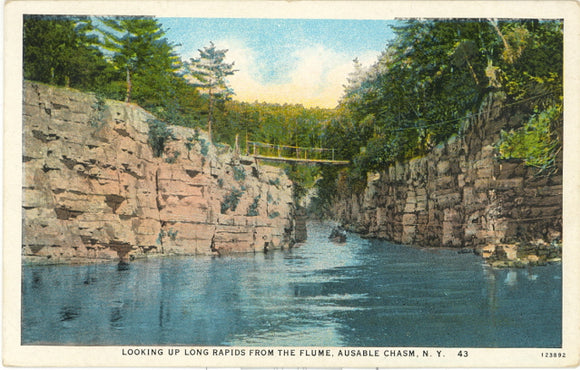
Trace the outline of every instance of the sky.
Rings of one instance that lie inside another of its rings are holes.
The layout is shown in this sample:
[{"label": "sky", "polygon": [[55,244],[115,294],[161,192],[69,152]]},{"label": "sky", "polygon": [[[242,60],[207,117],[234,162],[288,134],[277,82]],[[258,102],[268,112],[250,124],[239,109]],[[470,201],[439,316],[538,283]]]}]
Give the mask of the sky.
[{"label": "sky", "polygon": [[176,49],[184,61],[200,56],[198,50],[206,46],[212,41],[218,49],[227,49],[226,62],[235,62],[236,73],[228,78],[229,85],[235,92],[234,98],[239,101],[302,104],[307,107],[334,108],[342,95],[348,74],[353,71],[353,59],[357,58],[365,66],[369,66],[375,62],[393,36],[390,25],[395,25],[394,21],[379,20],[287,19],[211,18],[157,18],[166,30],[168,40],[177,45]]}]

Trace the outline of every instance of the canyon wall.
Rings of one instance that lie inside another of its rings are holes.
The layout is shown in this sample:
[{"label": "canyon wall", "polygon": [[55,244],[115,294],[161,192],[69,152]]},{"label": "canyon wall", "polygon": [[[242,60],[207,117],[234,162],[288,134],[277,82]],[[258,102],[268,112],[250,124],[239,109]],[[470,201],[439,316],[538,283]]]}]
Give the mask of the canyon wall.
[{"label": "canyon wall", "polygon": [[23,108],[23,191],[22,252],[24,261],[42,263],[69,263],[131,258],[149,255],[188,255],[262,251],[270,249],[290,247],[294,241],[294,207],[292,197],[292,184],[280,168],[260,165],[250,158],[241,157],[227,148],[209,145],[206,134],[182,127],[170,127],[174,137],[166,143],[162,156],[156,157],[149,142],[149,123],[156,118],[136,105],[98,99],[94,95],[25,81]]},{"label": "canyon wall", "polygon": [[555,168],[551,174],[539,174],[537,168],[526,167],[520,160],[500,160],[494,147],[502,130],[518,127],[527,117],[513,107],[505,107],[499,99],[489,99],[461,134],[434,148],[428,155],[402,163],[398,163],[379,173],[369,174],[366,189],[363,194],[353,194],[344,189],[339,190],[332,212],[346,227],[369,237],[379,237],[398,243],[422,246],[467,248],[483,254],[485,258],[519,260],[525,262],[558,258],[562,231],[562,154],[557,155]]}]

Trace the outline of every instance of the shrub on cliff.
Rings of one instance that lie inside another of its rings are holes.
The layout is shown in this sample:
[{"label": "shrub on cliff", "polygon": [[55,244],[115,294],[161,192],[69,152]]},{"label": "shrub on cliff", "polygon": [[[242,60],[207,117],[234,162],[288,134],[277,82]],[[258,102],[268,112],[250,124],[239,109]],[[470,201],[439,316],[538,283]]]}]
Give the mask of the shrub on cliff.
[{"label": "shrub on cliff", "polygon": [[259,208],[259,201],[261,197],[260,195],[259,195],[255,197],[253,202],[248,208],[247,213],[246,215],[250,217],[257,216],[259,215],[258,206]]},{"label": "shrub on cliff", "polygon": [[231,192],[225,197],[221,204],[221,208],[220,210],[222,214],[226,214],[228,210],[230,210],[235,211],[239,203],[241,197],[244,191],[233,188],[232,188]]},{"label": "shrub on cliff", "polygon": [[89,118],[89,122],[92,127],[98,127],[102,125],[104,121],[104,113],[106,108],[106,104],[105,97],[100,93],[95,93],[95,102],[91,106],[93,111]]},{"label": "shrub on cliff", "polygon": [[553,166],[557,151],[561,148],[560,141],[555,137],[553,128],[562,118],[562,105],[554,105],[543,111],[534,113],[529,120],[523,126],[516,130],[512,130],[508,132],[502,131],[500,140],[497,146],[501,159],[522,159],[526,165],[539,168],[542,170],[548,169]]},{"label": "shrub on cliff", "polygon": [[161,157],[164,151],[167,141],[171,140],[175,140],[172,130],[167,126],[167,124],[157,119],[148,119],[149,131],[149,138],[148,142],[151,146],[155,157]]},{"label": "shrub on cliff", "polygon": [[194,130],[194,136],[187,139],[189,141],[186,145],[189,151],[193,146],[193,141],[195,141],[199,142],[200,146],[200,152],[203,156],[207,156],[209,152],[209,142],[200,136],[200,132],[196,127]]},{"label": "shrub on cliff", "polygon": [[239,167],[235,166],[233,168],[233,175],[235,180],[239,182],[240,181],[244,181],[246,177],[246,173],[243,167]]}]

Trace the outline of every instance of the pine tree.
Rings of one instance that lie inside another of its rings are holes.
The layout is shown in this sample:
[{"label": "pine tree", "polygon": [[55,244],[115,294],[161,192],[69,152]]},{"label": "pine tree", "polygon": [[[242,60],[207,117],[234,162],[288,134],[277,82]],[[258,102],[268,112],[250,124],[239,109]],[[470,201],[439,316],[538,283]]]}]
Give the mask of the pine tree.
[{"label": "pine tree", "polygon": [[217,99],[226,100],[234,93],[227,85],[226,77],[234,74],[237,70],[233,69],[234,63],[224,63],[225,57],[228,50],[224,49],[220,50],[216,48],[212,41],[210,45],[198,50],[200,55],[199,58],[191,58],[190,63],[187,64],[187,71],[186,75],[194,86],[202,88],[206,90],[209,98],[208,121],[208,136],[211,143],[212,137],[212,122],[214,117],[213,110]]},{"label": "pine tree", "polygon": [[117,18],[100,18],[104,27],[98,27],[103,37],[103,46],[110,54],[110,60],[119,71],[124,71],[126,83],[125,102],[134,100],[145,106],[161,105],[171,92],[172,81],[179,67],[179,60],[173,51],[173,45],[169,43],[165,37],[165,32],[156,19],[144,17],[121,17]]},{"label": "pine tree", "polygon": [[23,73],[25,79],[47,83],[86,89],[93,88],[97,85],[102,84],[109,74],[108,67],[102,55],[96,46],[98,40],[90,33],[93,29],[90,20],[86,17],[30,15],[25,15],[23,26]]}]

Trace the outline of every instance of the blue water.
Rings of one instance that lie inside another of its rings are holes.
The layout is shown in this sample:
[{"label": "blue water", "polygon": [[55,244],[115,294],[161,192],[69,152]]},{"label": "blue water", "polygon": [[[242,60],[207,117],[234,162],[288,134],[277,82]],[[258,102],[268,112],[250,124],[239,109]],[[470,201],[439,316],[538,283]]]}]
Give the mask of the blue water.
[{"label": "blue water", "polygon": [[362,239],[350,233],[346,244],[338,245],[327,240],[330,230],[329,225],[310,223],[309,241],[301,247],[286,251],[226,257],[157,258],[132,262],[126,269],[113,264],[78,266],[24,266],[22,286],[22,344],[97,345],[157,345],[168,344],[259,346],[378,346],[497,347],[561,347],[561,264],[525,269],[490,269],[477,256],[448,250],[422,249],[391,244],[384,241]]}]

